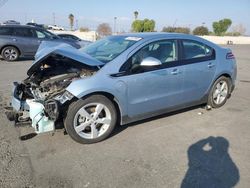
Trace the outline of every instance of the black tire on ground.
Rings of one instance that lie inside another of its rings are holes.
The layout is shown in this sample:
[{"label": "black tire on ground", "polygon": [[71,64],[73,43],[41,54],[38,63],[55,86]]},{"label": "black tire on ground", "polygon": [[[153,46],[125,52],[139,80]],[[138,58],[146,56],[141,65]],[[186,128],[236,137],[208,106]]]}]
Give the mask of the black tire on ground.
[{"label": "black tire on ground", "polygon": [[[64,121],[64,125],[67,132],[73,140],[77,141],[78,143],[85,144],[90,144],[94,143],[99,142],[107,138],[112,132],[117,122],[117,114],[116,109],[113,103],[106,97],[102,95],[93,95],[83,100],[78,100],[69,105],[68,111],[66,115],[66,117]],[[74,128],[74,118],[79,109],[80,109],[84,106],[91,103],[98,103],[102,104],[106,106],[110,112],[111,116],[111,122],[109,127],[104,134],[98,137],[93,139],[91,138],[84,138],[77,134],[77,133]]]},{"label": "black tire on ground", "polygon": [[[208,100],[207,104],[214,108],[218,108],[222,106],[226,103],[227,100],[230,95],[232,85],[231,84],[231,80],[228,78],[224,76],[222,76],[218,78],[214,83],[210,91],[208,98]],[[216,85],[221,82],[223,82],[224,81],[227,85],[227,93],[225,98],[220,104],[216,104],[214,100],[213,99],[213,93],[214,93],[216,89]]]},{"label": "black tire on ground", "polygon": [[2,56],[4,60],[9,61],[15,61],[19,58],[20,54],[17,48],[12,46],[7,46],[3,48],[1,52],[1,56]]}]

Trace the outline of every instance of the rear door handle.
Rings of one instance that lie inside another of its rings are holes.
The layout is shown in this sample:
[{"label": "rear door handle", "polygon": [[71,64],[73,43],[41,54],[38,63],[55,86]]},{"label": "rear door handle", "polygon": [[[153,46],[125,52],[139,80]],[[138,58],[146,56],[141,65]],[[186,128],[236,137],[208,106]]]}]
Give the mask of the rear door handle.
[{"label": "rear door handle", "polygon": [[15,38],[11,39],[14,41],[17,41],[17,39]]},{"label": "rear door handle", "polygon": [[215,66],[215,64],[213,63],[208,63],[208,68],[211,68]]},{"label": "rear door handle", "polygon": [[177,69],[173,69],[171,72],[172,75],[176,75],[180,73],[181,72]]}]

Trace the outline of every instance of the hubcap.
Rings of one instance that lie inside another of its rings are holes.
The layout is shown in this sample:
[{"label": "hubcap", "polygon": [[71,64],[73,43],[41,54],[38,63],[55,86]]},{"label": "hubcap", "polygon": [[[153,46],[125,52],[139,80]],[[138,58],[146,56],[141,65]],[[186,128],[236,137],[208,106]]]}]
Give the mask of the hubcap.
[{"label": "hubcap", "polygon": [[225,100],[228,94],[228,87],[227,82],[222,80],[221,82],[220,80],[219,84],[218,82],[214,90],[213,95],[213,99],[214,103],[218,105],[223,103]]},{"label": "hubcap", "polygon": [[88,139],[92,139],[97,138],[103,135],[108,129],[111,123],[111,113],[109,109],[104,105],[100,103],[91,103],[86,105],[79,109],[74,118],[74,128],[77,134],[83,138]]},{"label": "hubcap", "polygon": [[16,59],[18,54],[17,54],[16,50],[12,48],[9,48],[4,51],[4,56],[9,60],[15,60]]}]

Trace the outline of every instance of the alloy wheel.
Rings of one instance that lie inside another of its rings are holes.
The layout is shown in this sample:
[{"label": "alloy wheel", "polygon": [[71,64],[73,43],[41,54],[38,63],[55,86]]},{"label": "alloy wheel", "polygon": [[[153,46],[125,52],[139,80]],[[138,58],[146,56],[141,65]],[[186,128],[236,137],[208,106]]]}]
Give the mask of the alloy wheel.
[{"label": "alloy wheel", "polygon": [[222,80],[216,84],[212,97],[213,97],[213,102],[218,105],[222,104],[226,99],[228,95],[228,85],[226,81],[224,80]]},{"label": "alloy wheel", "polygon": [[111,113],[109,109],[104,104],[98,103],[91,103],[84,106],[78,110],[74,117],[74,129],[77,134],[81,137],[87,139],[94,139],[99,137],[103,135],[108,129],[111,123]]},{"label": "alloy wheel", "polygon": [[7,60],[12,61],[16,59],[17,59],[18,55],[18,52],[13,48],[8,48],[4,50],[3,54]]}]

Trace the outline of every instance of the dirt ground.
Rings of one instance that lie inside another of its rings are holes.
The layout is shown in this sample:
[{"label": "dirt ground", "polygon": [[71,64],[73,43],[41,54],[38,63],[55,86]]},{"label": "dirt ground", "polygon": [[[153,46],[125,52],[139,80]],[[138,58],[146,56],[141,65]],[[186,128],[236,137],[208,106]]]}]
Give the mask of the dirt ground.
[{"label": "dirt ground", "polygon": [[238,62],[238,75],[236,88],[232,96],[222,108],[207,111],[200,107],[169,114],[117,128],[114,134],[105,141],[90,145],[82,145],[75,142],[67,135],[63,135],[63,130],[58,130],[54,136],[50,134],[44,134],[32,137],[33,128],[28,127],[15,128],[12,123],[7,120],[2,107],[8,103],[13,81],[25,78],[26,71],[31,64],[32,60],[27,60],[9,63],[0,60],[0,187],[120,187],[181,187],[185,188],[200,185],[200,187],[239,187],[246,188],[250,187],[250,83],[250,45],[234,45],[228,47],[232,48]]}]

